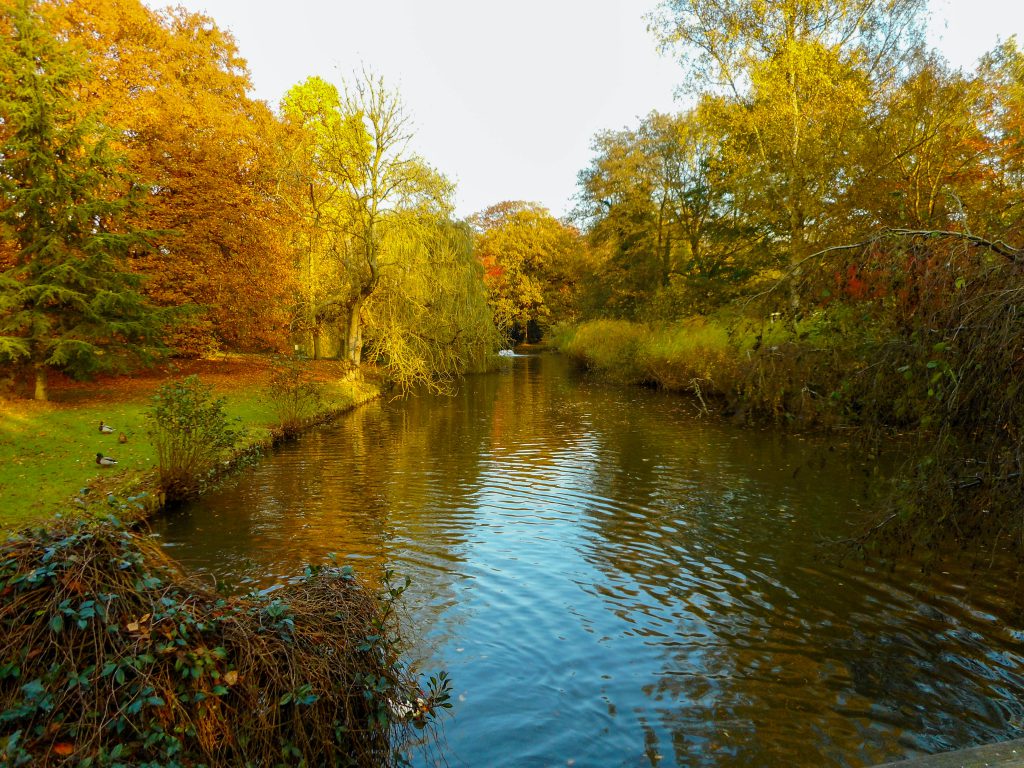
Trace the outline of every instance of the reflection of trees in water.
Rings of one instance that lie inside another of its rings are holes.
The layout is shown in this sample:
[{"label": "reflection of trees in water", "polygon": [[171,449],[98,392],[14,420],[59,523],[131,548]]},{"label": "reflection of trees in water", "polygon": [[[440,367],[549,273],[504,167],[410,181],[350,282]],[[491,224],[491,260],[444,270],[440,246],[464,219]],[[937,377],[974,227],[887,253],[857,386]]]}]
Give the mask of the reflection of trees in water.
[{"label": "reflection of trees in water", "polygon": [[[744,766],[758,764],[871,764],[904,754],[909,744],[932,750],[1006,737],[1017,695],[1006,699],[1007,674],[993,682],[989,643],[965,644],[948,629],[971,619],[939,612],[922,622],[920,603],[949,586],[925,582],[905,592],[898,577],[876,573],[865,577],[860,563],[842,570],[815,557],[820,536],[842,532],[843,500],[863,496],[863,485],[838,456],[819,445],[801,447],[772,436],[745,435],[741,442],[713,425],[666,420],[657,410],[632,408],[627,424],[616,409],[602,410],[592,426],[599,447],[592,474],[597,497],[619,500],[620,507],[588,506],[589,535],[579,551],[605,578],[593,591],[620,620],[623,634],[642,636],[644,647],[661,656],[660,668],[642,690],[655,704],[640,721],[648,754],[671,752],[679,765]],[[859,582],[888,578],[896,586],[867,589]],[[814,520],[796,518],[790,509],[813,513]],[[1022,660],[1015,655],[1006,668],[1019,670]],[[979,631],[989,638],[994,628],[989,620]]]},{"label": "reflection of trees in water", "polygon": [[[469,668],[515,677],[536,669],[523,653],[540,652],[552,626],[577,645],[572,654],[549,647],[568,666],[593,659],[574,684],[550,670],[550,689],[564,686],[582,696],[599,687],[609,696],[604,724],[627,730],[652,764],[706,765],[868,764],[895,756],[944,729],[957,744],[1008,734],[1024,689],[1017,637],[992,628],[1011,614],[1006,604],[960,593],[955,585],[977,582],[995,595],[1015,594],[1013,586],[963,574],[874,573],[855,563],[844,569],[814,559],[818,537],[842,534],[853,500],[864,492],[838,450],[689,418],[685,401],[648,392],[575,384],[559,358],[545,356],[517,362],[506,374],[468,378],[454,398],[423,397],[362,407],[329,428],[308,434],[191,509],[191,557],[248,575],[291,574],[331,550],[356,556],[361,573],[390,562],[414,580],[407,601],[422,654],[470,633],[492,632],[486,621],[507,619],[483,586],[472,596],[469,583],[495,563],[485,559],[507,543],[520,563],[503,574],[502,588],[531,590],[529,559],[564,554],[574,559],[567,583],[541,585],[524,600],[554,618],[521,628],[531,641],[501,643],[511,658]],[[525,700],[536,692],[526,680],[521,687]],[[523,539],[543,530],[545,543]],[[943,595],[960,596],[972,613]]]}]

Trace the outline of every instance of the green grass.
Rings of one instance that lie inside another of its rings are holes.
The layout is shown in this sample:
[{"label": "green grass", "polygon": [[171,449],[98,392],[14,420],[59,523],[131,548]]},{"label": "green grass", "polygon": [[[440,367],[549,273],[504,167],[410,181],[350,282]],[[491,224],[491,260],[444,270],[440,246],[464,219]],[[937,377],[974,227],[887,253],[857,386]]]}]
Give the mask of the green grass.
[{"label": "green grass", "polygon": [[[29,401],[0,401],[0,529],[12,530],[39,523],[75,506],[68,502],[82,489],[100,482],[127,485],[155,469],[155,454],[146,436],[145,413],[149,405],[149,394],[142,393],[121,402],[102,402],[46,404]],[[250,387],[218,392],[226,397],[228,414],[239,419],[243,434],[238,449],[267,441],[276,422],[272,403],[262,387]],[[374,388],[362,383],[337,381],[326,384],[325,411],[343,409],[373,396]],[[96,452],[115,457],[119,463],[116,467],[102,468],[95,463]],[[97,427],[101,420],[116,428],[113,434],[101,435]],[[121,445],[118,440],[118,432],[124,432],[129,441]]]}]

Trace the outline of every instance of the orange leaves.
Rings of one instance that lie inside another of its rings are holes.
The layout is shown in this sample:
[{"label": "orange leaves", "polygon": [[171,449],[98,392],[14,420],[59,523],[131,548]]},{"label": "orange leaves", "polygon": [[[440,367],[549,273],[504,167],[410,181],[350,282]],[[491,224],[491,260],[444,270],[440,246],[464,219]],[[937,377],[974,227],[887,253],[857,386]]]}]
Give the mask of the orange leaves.
[{"label": "orange leaves", "polygon": [[154,248],[133,258],[133,269],[148,276],[144,289],[152,300],[163,306],[191,305],[195,310],[177,332],[177,341],[193,354],[223,344],[238,348],[277,348],[284,342],[293,277],[288,247],[290,228],[274,185],[280,166],[275,142],[281,127],[265,104],[248,99],[249,77],[231,34],[219,29],[208,17],[178,9],[157,15],[138,0],[82,0],[75,3],[49,3],[47,13],[53,28],[90,50],[95,65],[87,92],[89,98],[104,105],[108,121],[120,128],[133,172],[152,188],[144,209],[131,225],[151,231]]}]

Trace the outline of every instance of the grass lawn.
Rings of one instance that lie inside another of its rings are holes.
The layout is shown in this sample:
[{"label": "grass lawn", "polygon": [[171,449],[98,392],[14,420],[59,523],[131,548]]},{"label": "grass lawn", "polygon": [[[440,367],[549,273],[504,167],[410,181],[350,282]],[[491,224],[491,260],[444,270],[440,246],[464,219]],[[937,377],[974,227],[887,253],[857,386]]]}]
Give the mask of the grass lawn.
[{"label": "grass lawn", "polygon": [[[277,419],[265,388],[270,359],[261,356],[233,355],[217,359],[173,362],[129,376],[107,377],[91,382],[74,382],[56,377],[51,386],[51,402],[41,403],[23,399],[0,400],[0,529],[12,530],[47,520],[59,512],[75,509],[69,502],[81,489],[96,483],[119,485],[141,477],[154,468],[155,454],[146,437],[144,415],[155,389],[164,381],[196,374],[227,400],[227,412],[240,419],[246,445],[266,440]],[[371,398],[376,391],[370,384],[341,380],[342,367],[328,360],[313,363],[316,377],[325,383],[325,407],[332,411]],[[94,460],[98,451],[119,461],[116,467],[102,468]],[[115,433],[103,435],[99,432],[100,420],[114,427]],[[122,431],[128,442],[118,442]]]}]

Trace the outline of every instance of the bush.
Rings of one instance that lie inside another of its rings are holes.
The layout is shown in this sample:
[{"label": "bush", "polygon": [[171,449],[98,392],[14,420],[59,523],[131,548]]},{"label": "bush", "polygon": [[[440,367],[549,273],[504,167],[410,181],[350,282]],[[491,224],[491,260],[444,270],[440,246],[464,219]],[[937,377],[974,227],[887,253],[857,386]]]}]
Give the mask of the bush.
[{"label": "bush", "polygon": [[295,434],[316,415],[323,405],[323,385],[312,378],[308,366],[301,361],[293,358],[275,357],[272,364],[268,392],[282,432],[289,437]]},{"label": "bush", "polygon": [[196,375],[163,384],[152,399],[153,405],[147,413],[147,432],[157,452],[160,486],[169,501],[185,498],[195,492],[226,449],[233,446],[239,435],[226,413],[224,398],[212,398],[212,387],[202,384]]},{"label": "bush", "polygon": [[386,766],[402,764],[397,748],[412,724],[424,725],[448,705],[449,687],[445,674],[433,678],[429,692],[422,692],[398,660],[392,614],[397,588],[378,596],[361,584],[348,567],[316,567],[272,594],[225,599],[187,578],[152,540],[125,531],[114,521],[69,524],[16,536],[0,546],[0,704],[5,738],[0,738],[0,761],[7,765],[260,765]]}]

